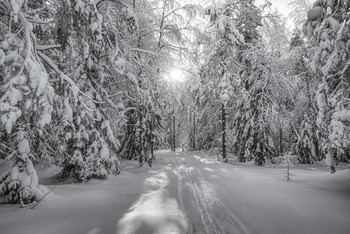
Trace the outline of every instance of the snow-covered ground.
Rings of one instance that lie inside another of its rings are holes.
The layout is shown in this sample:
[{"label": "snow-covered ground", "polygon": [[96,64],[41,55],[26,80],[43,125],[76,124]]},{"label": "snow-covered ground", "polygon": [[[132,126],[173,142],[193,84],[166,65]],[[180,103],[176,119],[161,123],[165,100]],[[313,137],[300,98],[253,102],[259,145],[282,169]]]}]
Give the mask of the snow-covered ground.
[{"label": "snow-covered ground", "polygon": [[[0,205],[0,233],[17,234],[86,233],[90,234],[173,233],[283,233],[350,233],[350,170],[344,168],[331,175],[318,165],[291,167],[292,181],[285,181],[284,167],[259,167],[249,164],[241,164],[231,160],[226,164],[218,161],[216,157],[199,152],[189,153],[172,153],[168,151],[158,151],[152,169],[147,166],[140,168],[136,161],[126,164],[122,173],[117,176],[110,176],[105,180],[93,180],[85,184],[57,184],[53,191],[33,210],[28,207],[20,209],[18,205]],[[52,181],[44,178],[53,175],[45,171],[39,173],[41,180],[50,190],[54,185]],[[0,166],[0,172],[5,168]]]}]

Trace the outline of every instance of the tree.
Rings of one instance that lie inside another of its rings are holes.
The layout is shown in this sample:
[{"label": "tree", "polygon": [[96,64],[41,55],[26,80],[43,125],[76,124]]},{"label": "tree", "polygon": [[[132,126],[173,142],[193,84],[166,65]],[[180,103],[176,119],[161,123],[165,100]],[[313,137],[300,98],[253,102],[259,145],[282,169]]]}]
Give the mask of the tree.
[{"label": "tree", "polygon": [[[162,0],[161,2],[157,1],[151,1],[151,5],[154,7],[151,16],[154,23],[155,21],[155,30],[157,37],[156,50],[158,54],[157,77],[163,76],[167,76],[168,71],[174,69],[174,58],[184,58],[183,56],[188,54],[188,50],[186,44],[190,42],[186,37],[186,32],[192,30],[190,23],[196,14],[197,12],[197,6],[192,4],[187,4],[183,5],[176,1],[172,0]],[[171,82],[165,82],[158,79],[158,84],[164,92],[160,92],[160,98],[164,101],[160,105],[163,107],[164,119],[167,131],[166,135],[168,135],[167,139],[169,139],[172,150],[175,150],[176,130],[176,116],[175,118],[176,108],[175,101],[176,97],[167,94],[173,94],[174,86]]]},{"label": "tree", "polygon": [[310,9],[312,8],[312,3],[309,1],[311,0],[291,0],[288,5],[290,6],[292,10],[289,16],[292,17],[293,21],[294,24],[296,28],[301,28],[304,23],[305,19],[305,16]]},{"label": "tree", "polygon": [[292,130],[295,131],[295,136],[296,140],[292,148],[298,153],[298,160],[302,163],[312,163],[322,159],[321,144],[319,140],[319,130],[316,124],[317,107],[316,106],[315,98],[318,80],[315,75],[307,64],[307,60],[310,59],[311,51],[310,46],[303,42],[301,39],[299,30],[296,30],[291,38],[290,49],[288,56],[287,62],[289,70],[289,74],[295,81],[293,100],[293,104],[291,111],[294,120],[291,120]]},{"label": "tree", "polygon": [[[0,105],[2,115],[1,136],[4,140],[2,144],[2,156],[15,161],[25,152],[34,163],[45,160],[63,167],[61,179],[71,176],[84,180],[95,177],[102,177],[119,171],[119,162],[116,154],[120,147],[117,137],[121,135],[125,124],[125,105],[130,87],[123,92],[122,82],[134,84],[133,66],[127,66],[126,58],[130,59],[130,64],[137,64],[133,59],[141,53],[153,54],[147,51],[128,46],[134,37],[133,32],[139,28],[136,16],[127,4],[120,2],[103,1],[95,2],[80,0],[74,1],[30,2],[17,2],[4,1],[0,3],[2,34],[6,36],[1,39],[1,66],[2,84]],[[56,24],[50,24],[55,16],[55,12],[62,12],[66,17],[58,19]],[[19,141],[11,134],[21,132],[24,138]],[[113,18],[116,13],[112,9],[121,9],[116,22]],[[136,56],[128,57],[129,53]],[[126,66],[131,69],[125,71]],[[40,8],[44,3],[46,7]],[[43,44],[48,41],[49,45]]]},{"label": "tree", "polygon": [[314,1],[313,8],[308,11],[307,20],[304,25],[304,34],[314,42],[316,50],[311,61],[311,68],[323,78],[318,87],[316,100],[318,108],[317,125],[321,133],[322,150],[326,156],[326,160],[331,172],[335,172],[335,168],[338,161],[348,159],[349,155],[348,151],[349,147],[349,123],[348,119],[349,115],[349,83],[347,78],[350,70],[348,61],[350,52],[348,48],[349,41],[348,34],[350,30],[349,21],[350,17],[348,13],[349,7],[346,1],[328,1]]},{"label": "tree", "polygon": [[[204,144],[210,147],[209,141],[220,142],[218,138],[219,133],[216,123],[220,122],[214,113],[220,113],[218,106],[215,102],[220,97],[228,97],[227,108],[233,110],[228,122],[229,124],[228,135],[235,136],[229,144],[237,153],[240,161],[255,159],[256,164],[262,165],[266,157],[271,157],[274,149],[271,136],[271,123],[268,118],[273,112],[275,105],[272,90],[277,81],[277,76],[271,69],[271,60],[269,56],[261,42],[261,37],[257,29],[261,24],[262,17],[261,12],[251,1],[228,1],[218,8],[211,7],[207,9],[206,14],[210,16],[212,24],[216,26],[217,37],[213,39],[215,43],[210,52],[210,56],[205,63],[201,75],[202,82],[201,86],[203,103],[201,120],[208,129],[201,129],[202,135],[216,138],[212,139],[205,139]],[[205,125],[210,121],[202,117],[210,117],[214,123],[213,127]],[[226,120],[224,114],[222,120]],[[211,132],[208,134],[209,128]]]},{"label": "tree", "polygon": [[200,128],[198,132],[199,143],[199,147],[212,148],[221,146],[223,157],[225,157],[226,145],[226,133],[227,129],[225,125],[226,121],[226,115],[225,110],[234,103],[227,97],[232,96],[233,89],[232,84],[236,79],[235,74],[238,69],[236,64],[232,55],[236,52],[236,48],[238,44],[243,43],[243,38],[234,25],[230,13],[232,9],[229,3],[225,3],[220,7],[210,7],[206,9],[206,15],[209,15],[211,26],[214,26],[215,32],[206,32],[212,37],[203,37],[202,42],[206,48],[201,54],[208,54],[201,69],[200,78],[200,86],[198,94],[198,98],[201,112],[198,119]]},{"label": "tree", "polygon": [[125,123],[122,127],[122,132],[124,132],[121,137],[121,146],[119,150],[119,154],[126,159],[138,159],[142,166],[144,162],[148,162],[151,166],[154,155],[153,153],[160,141],[160,109],[158,101],[159,92],[158,87],[156,70],[152,67],[157,64],[156,58],[158,54],[154,51],[155,41],[152,35],[153,29],[149,24],[146,12],[149,6],[145,0],[131,6],[121,2],[111,2],[106,7],[112,14],[108,21],[112,32],[115,31],[120,33],[115,35],[116,41],[118,46],[115,52],[116,77],[115,84],[120,91],[123,90],[121,94],[123,100]]},{"label": "tree", "polygon": [[261,21],[262,27],[257,28],[264,42],[266,50],[273,56],[281,58],[287,51],[289,42],[288,39],[289,31],[287,28],[287,18],[283,17],[277,10],[273,11],[267,10],[265,6],[261,13]]},{"label": "tree", "polygon": [[270,60],[264,48],[260,42],[261,38],[256,28],[261,25],[261,15],[259,10],[254,5],[252,1],[241,2],[241,7],[237,27],[243,34],[245,43],[239,49],[238,55],[238,60],[242,65],[239,72],[242,89],[241,94],[242,99],[237,104],[237,111],[234,120],[236,132],[236,147],[238,151],[238,157],[240,161],[250,160],[254,159],[257,165],[262,165],[265,161],[265,157],[271,157],[273,153],[273,144],[271,136],[271,129],[269,125],[268,117],[274,105],[271,91],[271,86],[273,74],[270,68]]},{"label": "tree", "polygon": [[[23,202],[27,203],[33,199],[38,200],[42,195],[35,196],[36,192],[39,192],[36,174],[33,164],[37,156],[33,154],[33,146],[36,140],[40,139],[43,135],[43,130],[47,125],[51,123],[51,114],[53,110],[53,98],[55,95],[54,87],[49,83],[49,76],[43,64],[38,56],[36,48],[36,38],[33,32],[33,25],[42,22],[35,14],[35,12],[28,12],[31,6],[21,1],[17,2],[11,1],[4,1],[0,3],[1,15],[1,33],[0,58],[1,94],[0,104],[1,118],[2,145],[5,149],[3,157],[14,162],[10,170],[3,175],[1,179],[1,194],[8,194],[11,202]],[[18,173],[22,173],[26,177],[33,177],[35,182],[32,184],[26,184],[22,181],[18,181]],[[24,173],[23,166],[27,167]]]},{"label": "tree", "polygon": [[265,162],[265,157],[271,157],[273,153],[273,147],[274,147],[271,136],[271,128],[269,125],[269,121],[268,116],[271,116],[274,104],[272,97],[272,93],[271,86],[273,75],[269,67],[268,69],[270,61],[263,48],[256,46],[246,50],[243,55],[246,60],[245,63],[249,64],[248,68],[252,66],[252,70],[241,71],[241,78],[246,89],[242,92],[242,99],[237,106],[238,111],[236,113],[234,121],[237,132],[236,136],[239,150],[239,160],[242,161],[254,159],[256,164],[261,165]]},{"label": "tree", "polygon": [[[119,173],[119,162],[116,155],[120,143],[115,137],[109,119],[109,115],[114,107],[119,112],[123,108],[118,107],[115,100],[108,89],[109,78],[114,75],[111,61],[116,64],[117,57],[107,57],[114,52],[111,43],[111,34],[103,34],[105,24],[101,11],[94,2],[77,0],[63,5],[67,15],[72,20],[63,22],[60,28],[61,32],[64,26],[71,29],[71,34],[67,39],[67,46],[58,59],[75,62],[65,68],[68,75],[64,75],[49,56],[42,54],[42,59],[59,75],[59,79],[66,78],[72,85],[71,91],[63,89],[65,84],[58,86],[60,98],[57,99],[57,105],[59,109],[57,117],[62,122],[53,128],[60,146],[61,157],[55,162],[64,167],[60,176],[62,179],[72,176],[84,180],[99,177],[103,177],[111,173]],[[68,58],[66,53],[68,51],[73,52]],[[58,36],[57,40],[65,39]],[[122,102],[118,98],[116,102]]]}]

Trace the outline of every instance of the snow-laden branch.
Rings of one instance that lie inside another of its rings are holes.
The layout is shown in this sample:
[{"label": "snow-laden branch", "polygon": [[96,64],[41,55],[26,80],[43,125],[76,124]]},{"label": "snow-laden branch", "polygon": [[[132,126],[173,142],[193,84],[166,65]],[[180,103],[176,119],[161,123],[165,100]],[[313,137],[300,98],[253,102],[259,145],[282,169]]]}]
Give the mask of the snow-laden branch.
[{"label": "snow-laden branch", "polygon": [[46,21],[39,19],[37,19],[29,18],[29,15],[25,14],[25,16],[28,22],[30,22],[36,24],[49,24],[50,22],[51,21]]},{"label": "snow-laden branch", "polygon": [[[41,52],[39,51],[37,52],[39,57],[45,62],[59,75],[61,75],[62,71],[60,71],[60,70],[56,64],[47,56]],[[71,85],[75,85],[75,84],[68,76],[67,78],[69,79],[64,79]]]},{"label": "snow-laden branch", "polygon": [[36,45],[36,50],[38,51],[42,51],[56,48],[60,48],[62,46],[58,44],[59,45]]},{"label": "snow-laden branch", "polygon": [[1,7],[1,3],[6,9],[3,9],[9,11],[10,11],[11,7],[9,3],[5,1],[2,1],[0,4]]},{"label": "snow-laden branch", "polygon": [[20,74],[22,74],[24,69],[24,68],[29,61],[31,53],[31,50],[28,48],[32,48],[32,43],[30,35],[30,31],[31,32],[33,28],[32,24],[28,22],[22,13],[23,12],[19,12],[17,15],[19,20],[22,22],[23,28],[25,30],[24,35],[25,33],[25,39],[27,43],[27,49],[24,56],[24,60],[23,65],[19,73]]},{"label": "snow-laden branch", "polygon": [[111,98],[117,96],[123,95],[124,94],[120,91],[114,94],[109,95],[108,98]]},{"label": "snow-laden branch", "polygon": [[27,16],[29,14],[37,14],[35,13],[40,12],[46,9],[48,6],[45,6],[40,8],[34,9],[30,9],[26,11]]},{"label": "snow-laden branch", "polygon": [[186,5],[175,9],[171,11],[167,14],[165,14],[163,18],[165,19],[176,12],[176,11],[183,10],[189,10],[191,6],[194,6],[192,5]]},{"label": "snow-laden branch", "polygon": [[76,85],[75,82],[61,71],[60,70],[56,64],[48,57],[44,54],[42,52],[38,51],[38,56],[48,64],[56,73],[60,75],[60,77],[69,83],[73,92],[78,92],[86,97],[90,100],[98,104],[102,104],[105,102],[99,102],[93,99],[80,90]]},{"label": "snow-laden branch", "polygon": [[137,100],[129,95],[130,94],[124,93],[125,97],[131,100],[136,102]]},{"label": "snow-laden branch", "polygon": [[147,50],[145,50],[137,48],[131,48],[131,51],[134,51],[144,53],[154,55],[152,56],[157,56],[157,54],[151,51]]}]

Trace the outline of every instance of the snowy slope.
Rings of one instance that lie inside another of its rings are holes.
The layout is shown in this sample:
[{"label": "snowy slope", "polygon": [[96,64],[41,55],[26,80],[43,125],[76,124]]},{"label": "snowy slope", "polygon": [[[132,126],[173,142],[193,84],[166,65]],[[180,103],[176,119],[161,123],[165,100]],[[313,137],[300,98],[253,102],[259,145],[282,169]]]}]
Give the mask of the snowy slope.
[{"label": "snowy slope", "polygon": [[[121,174],[102,181],[94,180],[86,184],[58,184],[53,191],[34,209],[26,208],[21,209],[15,205],[0,205],[0,233],[18,234],[55,233],[118,233],[122,234],[141,233],[278,233],[347,233],[350,228],[350,170],[342,170],[332,175],[316,167],[311,170],[303,168],[292,168],[292,181],[284,181],[283,168],[265,168],[244,164],[240,164],[233,161],[229,164],[220,163],[216,157],[197,152],[193,153],[173,153],[166,151],[159,151],[153,168],[145,167],[139,168],[136,162],[128,163]],[[54,185],[48,185],[49,189]]]}]

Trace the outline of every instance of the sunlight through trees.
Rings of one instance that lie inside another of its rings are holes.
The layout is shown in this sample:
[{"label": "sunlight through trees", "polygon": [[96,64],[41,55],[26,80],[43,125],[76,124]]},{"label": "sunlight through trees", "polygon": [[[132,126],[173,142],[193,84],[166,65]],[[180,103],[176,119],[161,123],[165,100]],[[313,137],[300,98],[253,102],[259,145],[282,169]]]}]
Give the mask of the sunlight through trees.
[{"label": "sunlight through trees", "polygon": [[260,7],[252,0],[223,0],[216,3],[185,3],[179,0],[58,0],[46,1],[2,0],[0,6],[0,159],[12,162],[11,167],[0,179],[0,195],[10,196],[13,203],[41,199],[39,184],[29,185],[18,184],[15,170],[24,163],[29,169],[26,176],[35,178],[35,166],[58,166],[62,171],[55,177],[60,180],[74,179],[81,182],[120,173],[122,166],[119,160],[138,160],[140,166],[153,164],[155,150],[165,148],[188,150],[216,150],[225,161],[236,159],[240,162],[253,162],[258,166],[284,155],[296,155],[300,164],[311,164],[325,160],[333,174],[338,163],[350,161],[350,81],[350,8],[349,1],[326,0],[308,1],[290,1],[293,23],[292,28],[285,27],[287,20],[266,1]]}]

